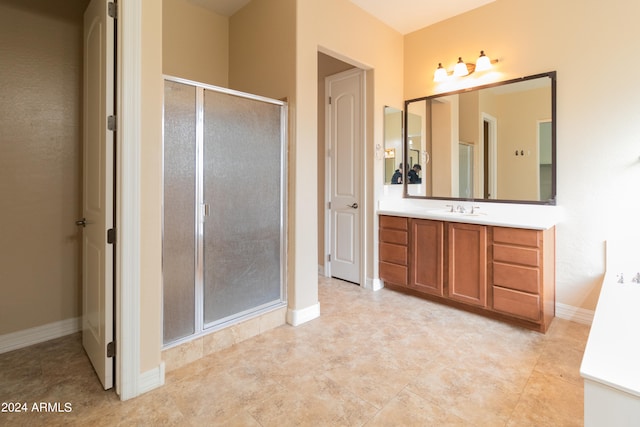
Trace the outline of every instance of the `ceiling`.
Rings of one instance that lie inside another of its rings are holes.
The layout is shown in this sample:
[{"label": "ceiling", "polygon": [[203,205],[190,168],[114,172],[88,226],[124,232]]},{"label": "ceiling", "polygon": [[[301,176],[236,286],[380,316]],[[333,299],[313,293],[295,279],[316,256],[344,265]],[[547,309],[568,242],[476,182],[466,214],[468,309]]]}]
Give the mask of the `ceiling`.
[{"label": "ceiling", "polygon": [[[496,0],[349,0],[354,4],[376,17],[402,34],[406,34],[489,3]],[[192,2],[225,16],[231,16],[252,0],[191,0]]]},{"label": "ceiling", "polygon": [[406,34],[447,19],[465,12],[495,1],[496,0],[377,0],[350,0],[350,1],[379,19],[402,34]]}]

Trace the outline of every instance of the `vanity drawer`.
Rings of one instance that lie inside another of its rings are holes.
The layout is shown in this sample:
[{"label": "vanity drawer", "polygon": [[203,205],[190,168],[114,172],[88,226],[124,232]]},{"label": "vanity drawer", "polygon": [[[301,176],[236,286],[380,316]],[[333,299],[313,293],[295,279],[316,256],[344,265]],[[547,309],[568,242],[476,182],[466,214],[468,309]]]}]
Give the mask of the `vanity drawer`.
[{"label": "vanity drawer", "polygon": [[404,245],[408,245],[408,233],[409,232],[405,231],[386,229],[379,229],[379,240],[382,242],[392,243]]},{"label": "vanity drawer", "polygon": [[537,230],[521,229],[502,227],[493,227],[493,243],[502,243],[525,246],[535,247],[539,247],[539,233]]},{"label": "vanity drawer", "polygon": [[538,249],[513,246],[509,246],[498,244],[493,244],[493,259],[494,261],[518,264],[534,267],[540,267],[540,253]]},{"label": "vanity drawer", "polygon": [[379,228],[395,229],[404,230],[408,230],[408,218],[404,217],[400,217],[380,215],[379,220]]},{"label": "vanity drawer", "polygon": [[495,262],[493,265],[493,285],[536,294],[539,294],[540,273],[540,269],[500,263]]},{"label": "vanity drawer", "polygon": [[498,311],[521,317],[530,320],[536,321],[540,320],[540,315],[541,311],[540,304],[540,296],[534,295],[510,289],[506,289],[495,286],[493,288],[493,308]]},{"label": "vanity drawer", "polygon": [[404,265],[405,266],[407,265],[408,257],[408,250],[407,246],[392,244],[381,242],[379,245],[379,251],[380,261],[387,262]]},{"label": "vanity drawer", "polygon": [[380,277],[383,281],[398,285],[407,286],[408,282],[408,267],[404,266],[381,261],[379,264],[379,273]]}]

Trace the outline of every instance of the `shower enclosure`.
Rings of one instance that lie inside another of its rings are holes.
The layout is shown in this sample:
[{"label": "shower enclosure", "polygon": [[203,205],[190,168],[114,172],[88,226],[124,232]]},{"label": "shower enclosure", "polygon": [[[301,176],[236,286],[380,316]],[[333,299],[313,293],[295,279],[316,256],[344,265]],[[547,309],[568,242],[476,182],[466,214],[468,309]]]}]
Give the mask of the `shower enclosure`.
[{"label": "shower enclosure", "polygon": [[164,182],[163,211],[163,344],[167,347],[237,322],[251,316],[284,306],[286,302],[286,149],[287,107],[285,102],[165,76],[164,106],[163,165]]}]

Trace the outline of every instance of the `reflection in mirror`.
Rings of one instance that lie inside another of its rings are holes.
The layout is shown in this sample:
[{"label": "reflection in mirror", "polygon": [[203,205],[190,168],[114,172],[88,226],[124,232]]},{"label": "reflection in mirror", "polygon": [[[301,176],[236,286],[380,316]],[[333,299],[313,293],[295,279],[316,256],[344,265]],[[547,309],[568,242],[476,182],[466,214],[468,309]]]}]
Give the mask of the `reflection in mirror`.
[{"label": "reflection in mirror", "polygon": [[409,197],[498,201],[555,204],[555,72],[538,75],[451,93],[405,101],[406,149],[405,160],[410,166],[421,165],[421,181],[419,185],[406,185],[405,195]]},{"label": "reflection in mirror", "polygon": [[384,184],[402,184],[402,180],[398,181],[398,177],[403,177],[398,169],[402,161],[403,156],[402,129],[403,123],[401,110],[391,107],[385,106],[384,111]]},{"label": "reflection in mirror", "polygon": [[[427,123],[430,116],[426,109],[428,104],[423,102],[408,105],[406,120],[407,135],[406,176],[408,187],[408,191],[410,195],[422,195],[425,187],[423,183],[427,184],[431,182],[431,169],[427,164],[427,155],[431,147],[427,145],[428,140],[426,139],[424,130],[428,124]],[[426,195],[430,195],[430,191],[427,191]]]}]

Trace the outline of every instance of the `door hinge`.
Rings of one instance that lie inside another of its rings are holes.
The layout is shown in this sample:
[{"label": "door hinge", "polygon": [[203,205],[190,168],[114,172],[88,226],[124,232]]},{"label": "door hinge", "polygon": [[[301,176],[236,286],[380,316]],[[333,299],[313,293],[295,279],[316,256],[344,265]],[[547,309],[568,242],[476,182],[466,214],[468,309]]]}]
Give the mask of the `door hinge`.
[{"label": "door hinge", "polygon": [[329,95],[328,100],[329,105],[333,104],[332,103],[332,97],[330,96]]},{"label": "door hinge", "polygon": [[115,2],[109,2],[108,5],[108,15],[114,19],[117,19],[117,3]]},{"label": "door hinge", "polygon": [[115,229],[112,228],[107,230],[107,243],[110,244],[114,244],[116,239],[116,236]]},{"label": "door hinge", "polygon": [[331,259],[331,254],[328,254],[327,258],[327,262],[328,260],[330,263]]},{"label": "door hinge", "polygon": [[116,350],[115,341],[113,341],[107,344],[107,357],[112,358],[110,357],[115,357],[116,353]]},{"label": "door hinge", "polygon": [[107,129],[111,131],[116,131],[116,123],[117,123],[115,115],[109,115],[107,119]]},{"label": "door hinge", "polygon": [[331,209],[331,202],[328,202],[328,209]]}]

